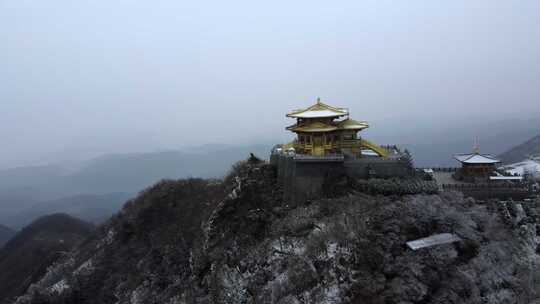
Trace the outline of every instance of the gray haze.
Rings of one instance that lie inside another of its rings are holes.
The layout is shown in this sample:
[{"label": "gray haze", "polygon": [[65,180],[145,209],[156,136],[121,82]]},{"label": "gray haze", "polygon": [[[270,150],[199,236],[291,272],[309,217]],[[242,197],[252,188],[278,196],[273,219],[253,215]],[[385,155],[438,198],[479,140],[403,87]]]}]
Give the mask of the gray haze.
[{"label": "gray haze", "polygon": [[456,124],[540,116],[540,1],[467,1],[244,1],[60,1],[0,0],[0,168],[88,158],[104,153],[167,150],[208,143],[227,143],[240,144],[283,141],[292,136],[283,129],[290,122],[283,115],[289,110],[308,105],[319,96],[330,104],[349,107],[354,118],[369,120],[372,124],[367,137],[396,139],[420,129],[443,129]]}]

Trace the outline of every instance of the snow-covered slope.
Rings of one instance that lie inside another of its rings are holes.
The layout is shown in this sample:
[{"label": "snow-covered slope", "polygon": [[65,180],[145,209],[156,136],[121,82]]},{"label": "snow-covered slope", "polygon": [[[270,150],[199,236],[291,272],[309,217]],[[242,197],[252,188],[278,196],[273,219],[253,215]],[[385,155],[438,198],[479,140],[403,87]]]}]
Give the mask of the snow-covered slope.
[{"label": "snow-covered slope", "polygon": [[525,173],[529,173],[533,175],[535,177],[540,178],[540,160],[536,160],[528,159],[521,162],[515,163],[508,165],[505,166],[500,169],[502,169],[509,173],[513,174],[524,175]]},{"label": "snow-covered slope", "polygon": [[[506,164],[510,164],[518,162],[521,160],[529,158],[531,155],[535,155],[540,153],[540,135],[538,135],[521,144],[516,146],[503,154],[499,155],[499,158]],[[533,128],[536,129],[537,127]]]},{"label": "snow-covered slope", "polygon": [[[120,213],[102,226],[89,238],[57,263],[22,296],[17,300],[17,304],[101,303],[106,304],[159,303],[177,304],[306,303],[320,304],[363,303],[531,303],[540,297],[540,257],[537,253],[537,230],[540,202],[530,202],[524,210],[526,218],[517,219],[517,210],[511,203],[476,204],[473,199],[466,199],[459,192],[449,191],[438,195],[374,196],[355,191],[336,198],[315,199],[306,204],[291,205],[283,201],[283,193],[277,182],[275,169],[266,164],[243,163],[235,166],[222,184],[212,180],[192,179],[163,181],[141,193],[139,197],[129,202]],[[462,241],[413,251],[406,247],[406,242],[449,231],[460,237]],[[335,185],[328,183],[327,191],[336,191],[340,182]]]}]

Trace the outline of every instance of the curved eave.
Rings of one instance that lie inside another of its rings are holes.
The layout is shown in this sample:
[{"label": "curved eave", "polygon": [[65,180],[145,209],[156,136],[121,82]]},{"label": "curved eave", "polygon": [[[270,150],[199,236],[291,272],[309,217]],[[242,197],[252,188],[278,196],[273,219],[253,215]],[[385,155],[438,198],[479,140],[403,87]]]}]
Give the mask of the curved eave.
[{"label": "curved eave", "polygon": [[290,113],[286,115],[287,117],[294,118],[323,118],[342,117],[348,115],[348,113],[344,112],[339,113],[337,112],[326,110],[315,110],[313,111],[308,111],[297,113]]},{"label": "curved eave", "polygon": [[348,130],[360,130],[368,128],[370,126],[366,123],[352,123],[348,124],[342,124],[337,126],[341,129]]},{"label": "curved eave", "polygon": [[347,126],[341,127],[338,129],[345,130],[362,130],[370,127],[366,125],[364,126],[356,125],[358,126]]},{"label": "curved eave", "polygon": [[358,121],[351,119],[346,119],[346,120],[339,122],[338,125],[339,128],[345,130],[361,130],[365,129],[369,127],[369,125],[367,122],[363,121]]},{"label": "curved eave", "polygon": [[338,130],[338,128],[334,127],[316,127],[312,128],[302,127],[296,127],[294,128],[288,128],[288,130],[289,130],[296,133],[298,132],[309,133],[326,132],[330,132]]}]

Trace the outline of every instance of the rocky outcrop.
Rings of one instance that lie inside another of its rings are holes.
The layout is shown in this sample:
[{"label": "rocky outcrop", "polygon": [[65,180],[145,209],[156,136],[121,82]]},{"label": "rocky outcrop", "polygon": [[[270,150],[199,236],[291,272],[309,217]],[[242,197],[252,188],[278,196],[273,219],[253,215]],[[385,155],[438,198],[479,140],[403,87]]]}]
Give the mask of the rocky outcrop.
[{"label": "rocky outcrop", "polygon": [[[55,265],[19,299],[18,303],[243,303],[531,303],[540,298],[540,264],[538,231],[540,203],[533,203],[519,210],[496,203],[479,204],[455,192],[427,195],[384,196],[349,191],[338,197],[320,199],[293,206],[287,204],[276,181],[274,169],[265,163],[247,162],[236,166],[224,182],[195,179],[161,182],[142,193],[84,243]],[[460,237],[460,242],[412,251],[404,244],[408,241],[428,236],[436,233],[453,233]]]}]

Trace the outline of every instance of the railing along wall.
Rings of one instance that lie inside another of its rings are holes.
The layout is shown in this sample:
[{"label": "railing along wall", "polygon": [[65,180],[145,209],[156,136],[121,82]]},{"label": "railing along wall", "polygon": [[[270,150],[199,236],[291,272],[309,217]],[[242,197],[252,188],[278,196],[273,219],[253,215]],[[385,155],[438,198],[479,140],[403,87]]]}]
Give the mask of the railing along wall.
[{"label": "railing along wall", "polygon": [[418,167],[417,169],[421,170],[430,169],[434,171],[435,172],[455,172],[459,170],[461,168],[455,167]]},{"label": "railing along wall", "polygon": [[484,183],[480,184],[444,184],[440,185],[444,188],[449,189],[525,189],[527,188],[522,185],[518,184],[489,184]]}]

